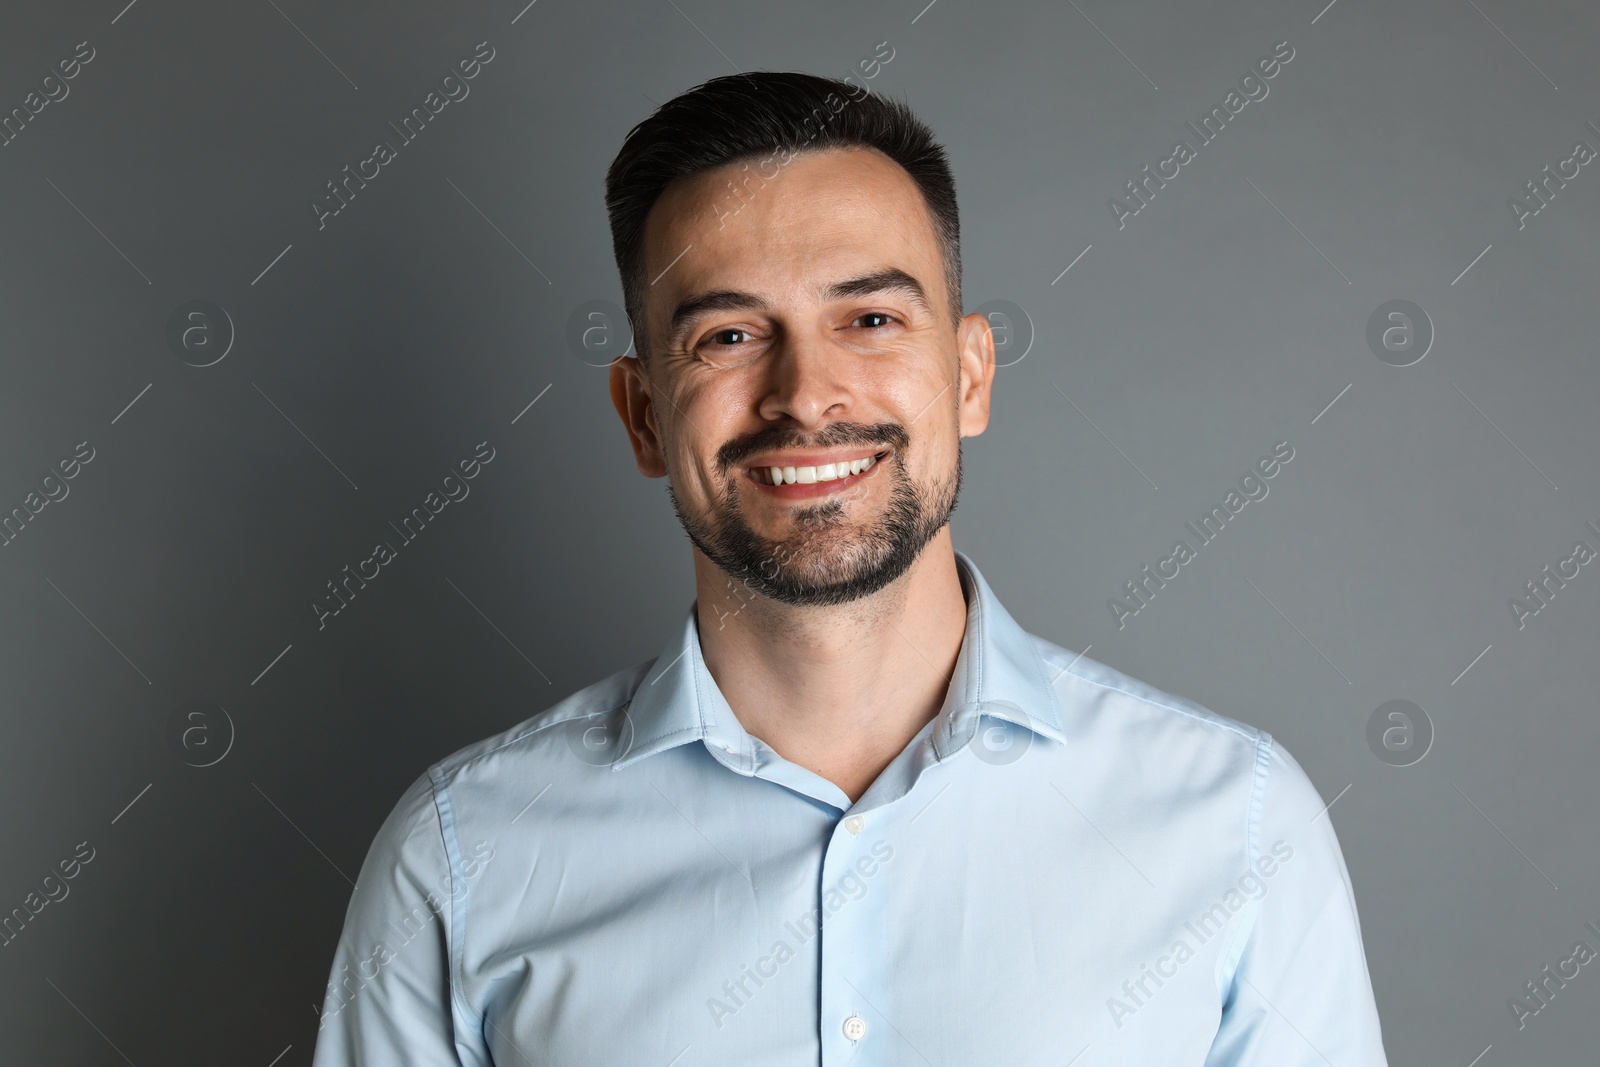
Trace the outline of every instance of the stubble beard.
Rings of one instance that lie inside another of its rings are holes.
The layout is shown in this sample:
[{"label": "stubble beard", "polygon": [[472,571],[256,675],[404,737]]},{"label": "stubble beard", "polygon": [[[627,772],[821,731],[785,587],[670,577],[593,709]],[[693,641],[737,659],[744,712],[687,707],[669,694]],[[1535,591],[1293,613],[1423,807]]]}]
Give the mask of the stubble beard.
[{"label": "stubble beard", "polygon": [[849,603],[878,592],[906,573],[926,546],[948,522],[958,499],[961,479],[961,454],[958,446],[953,473],[925,489],[912,481],[904,463],[905,449],[896,449],[881,463],[892,484],[884,513],[862,530],[852,531],[847,525],[844,501],[827,499],[813,506],[789,509],[796,533],[785,539],[763,538],[746,522],[738,503],[737,473],[729,474],[723,491],[708,516],[688,516],[668,482],[667,490],[675,511],[691,542],[733,582],[780,603],[798,606],[827,606]]}]

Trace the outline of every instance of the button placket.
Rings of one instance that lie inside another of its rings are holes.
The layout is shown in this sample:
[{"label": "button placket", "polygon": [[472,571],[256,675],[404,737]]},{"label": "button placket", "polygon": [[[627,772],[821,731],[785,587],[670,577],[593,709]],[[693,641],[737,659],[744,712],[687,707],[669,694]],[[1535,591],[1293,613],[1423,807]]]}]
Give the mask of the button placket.
[{"label": "button placket", "polygon": [[878,1060],[888,1048],[875,1036],[876,1023],[870,1021],[878,1007],[893,1001],[885,987],[885,944],[892,941],[887,907],[887,880],[894,868],[891,862],[886,868],[885,830],[891,821],[885,809],[875,809],[870,813],[853,813],[840,820],[830,838],[824,857],[819,887],[821,1015],[818,1020],[824,1067],[858,1066]]}]

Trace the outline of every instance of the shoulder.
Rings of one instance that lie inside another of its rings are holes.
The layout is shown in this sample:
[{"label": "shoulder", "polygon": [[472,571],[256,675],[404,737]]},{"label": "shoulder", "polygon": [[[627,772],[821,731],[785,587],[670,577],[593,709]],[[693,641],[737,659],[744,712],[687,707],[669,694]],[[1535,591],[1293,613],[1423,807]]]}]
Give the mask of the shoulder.
[{"label": "shoulder", "polygon": [[462,784],[486,784],[509,778],[521,785],[526,781],[525,773],[548,761],[571,759],[570,745],[583,728],[573,731],[575,723],[602,723],[608,715],[628,707],[639,684],[656,660],[650,659],[614,673],[579,690],[506,729],[461,748],[430,766],[426,775],[438,790]]},{"label": "shoulder", "polygon": [[1220,714],[1196,702],[1161,689],[1082,654],[1062,648],[1041,637],[1030,635],[1059,701],[1065,718],[1085,716],[1110,719],[1128,725],[1141,724],[1162,734],[1236,748],[1253,750],[1272,741],[1268,732]]},{"label": "shoulder", "polygon": [[1247,796],[1247,823],[1254,832],[1262,818],[1311,820],[1325,805],[1317,789],[1283,741],[1266,731],[1149,684],[1091,658],[1034,636],[1035,647],[1054,687],[1068,739],[1092,740],[1100,756],[1140,767],[1138,779],[1176,789],[1211,788],[1228,781]]},{"label": "shoulder", "polygon": [[375,837],[366,863],[390,867],[404,858],[444,853],[454,835],[456,795],[464,789],[472,790],[474,803],[497,799],[522,805],[526,798],[519,799],[530,781],[540,780],[541,772],[554,770],[558,762],[572,760],[570,723],[595,720],[629,704],[640,680],[654,663],[653,659],[616,672],[580,690],[501,731],[460,748],[432,764],[419,774],[396,800]]},{"label": "shoulder", "polygon": [[1247,791],[1252,815],[1258,815],[1267,799],[1277,808],[1315,813],[1323,803],[1307,775],[1282,742],[1267,731],[1150,684],[1100,662],[1035,636],[1033,640],[1057,698],[1067,739],[1090,745],[1104,758],[1139,766],[1146,781],[1169,783],[1176,787],[1213,787],[1228,779]]},{"label": "shoulder", "polygon": [[1182,858],[1166,877],[1175,884],[1192,885],[1198,895],[1214,897],[1253,871],[1269,876],[1292,855],[1294,878],[1275,877],[1275,886],[1301,885],[1305,894],[1320,899],[1349,882],[1323,797],[1283,742],[1269,733],[1044,640],[1034,638],[1060,706],[1065,743],[1056,749],[1056,757],[1076,780],[1093,783],[1108,798],[1095,817],[1112,823],[1124,811],[1136,825],[1122,824],[1120,841],[1139,848],[1139,833],[1147,834],[1156,852]]}]

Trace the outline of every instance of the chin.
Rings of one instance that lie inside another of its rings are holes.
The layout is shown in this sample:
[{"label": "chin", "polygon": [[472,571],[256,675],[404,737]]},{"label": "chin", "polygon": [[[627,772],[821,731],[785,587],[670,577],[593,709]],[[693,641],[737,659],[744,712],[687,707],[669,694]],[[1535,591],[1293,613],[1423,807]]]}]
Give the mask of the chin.
[{"label": "chin", "polygon": [[669,496],[692,543],[733,582],[777,602],[792,605],[827,606],[852,602],[880,591],[904,575],[947,522],[960,489],[960,458],[952,478],[925,494],[919,491],[901,471],[892,479],[887,501],[875,514],[846,521],[843,506],[835,501],[789,512],[787,537],[770,537],[748,523],[730,491],[730,504],[711,515],[688,518],[668,483]]}]

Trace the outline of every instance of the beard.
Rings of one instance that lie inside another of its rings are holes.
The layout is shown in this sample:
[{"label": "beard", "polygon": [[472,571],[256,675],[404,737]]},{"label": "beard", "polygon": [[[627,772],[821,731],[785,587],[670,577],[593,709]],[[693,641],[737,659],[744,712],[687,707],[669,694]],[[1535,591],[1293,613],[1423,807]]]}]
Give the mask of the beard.
[{"label": "beard", "polygon": [[[667,484],[673,508],[692,543],[733,581],[777,602],[801,607],[846,604],[880,591],[908,571],[926,545],[947,524],[959,494],[962,467],[959,443],[953,472],[924,488],[912,481],[905,462],[911,442],[905,430],[897,424],[875,425],[835,424],[809,440],[795,440],[787,431],[767,431],[729,443],[719,451],[718,460],[725,486],[706,516],[690,516]],[[786,540],[763,537],[750,526],[739,505],[739,476],[734,469],[741,459],[763,451],[794,447],[826,448],[850,445],[879,446],[886,443],[895,447],[878,465],[889,480],[889,498],[883,513],[858,530],[849,523],[845,500],[825,498],[813,506],[792,505],[787,511],[795,530]]]}]

